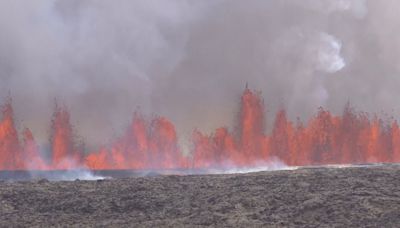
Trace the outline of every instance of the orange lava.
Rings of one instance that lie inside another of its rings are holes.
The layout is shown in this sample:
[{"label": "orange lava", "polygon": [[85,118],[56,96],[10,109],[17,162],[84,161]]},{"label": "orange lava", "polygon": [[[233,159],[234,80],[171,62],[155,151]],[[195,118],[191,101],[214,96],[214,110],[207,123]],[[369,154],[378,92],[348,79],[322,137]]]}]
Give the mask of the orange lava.
[{"label": "orange lava", "polygon": [[11,98],[2,107],[2,115],[0,121],[0,170],[54,170],[88,168],[93,170],[114,169],[176,169],[238,167],[249,167],[274,159],[278,159],[289,165],[300,166],[306,165],[347,164],[378,162],[400,162],[400,127],[396,121],[385,121],[376,117],[371,118],[365,113],[357,113],[347,104],[341,116],[332,115],[329,111],[320,108],[317,114],[305,124],[298,121],[294,123],[288,119],[285,110],[280,110],[277,114],[271,129],[271,133],[267,135],[264,128],[265,124],[264,105],[260,93],[246,88],[241,97],[241,101],[238,122],[233,131],[225,127],[217,128],[213,134],[207,135],[197,130],[193,131],[191,142],[192,146],[190,153],[184,156],[178,144],[178,138],[174,125],[164,117],[156,117],[149,121],[139,113],[134,114],[130,125],[122,136],[114,140],[111,144],[93,152],[85,152],[82,144],[78,142],[70,122],[70,115],[65,106],[56,106],[51,124],[50,153],[46,155],[36,142],[31,131],[26,128],[22,133],[21,141],[15,126]]}]

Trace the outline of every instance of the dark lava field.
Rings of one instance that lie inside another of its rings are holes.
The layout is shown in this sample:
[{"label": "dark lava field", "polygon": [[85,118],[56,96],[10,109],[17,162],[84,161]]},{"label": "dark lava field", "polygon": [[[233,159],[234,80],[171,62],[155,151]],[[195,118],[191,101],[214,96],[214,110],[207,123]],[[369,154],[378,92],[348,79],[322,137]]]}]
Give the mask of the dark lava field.
[{"label": "dark lava field", "polygon": [[400,227],[400,165],[382,165],[375,166],[340,168],[304,168],[295,170],[262,172],[246,174],[170,176],[137,177],[91,181],[48,181],[44,179],[18,182],[0,181],[0,227],[51,227],[56,226],[71,227],[201,227],[205,226],[220,227]]}]

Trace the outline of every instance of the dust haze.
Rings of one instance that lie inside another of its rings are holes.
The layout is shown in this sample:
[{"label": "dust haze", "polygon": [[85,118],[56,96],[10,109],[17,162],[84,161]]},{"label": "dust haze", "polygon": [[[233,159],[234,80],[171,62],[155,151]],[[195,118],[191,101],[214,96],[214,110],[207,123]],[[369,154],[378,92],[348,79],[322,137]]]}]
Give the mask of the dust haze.
[{"label": "dust haze", "polygon": [[399,21],[400,3],[394,0],[377,1],[369,0],[248,0],[207,0],[203,1],[177,0],[122,0],[116,1],[96,0],[39,0],[34,2],[19,0],[2,0],[0,4],[0,102],[4,103],[9,93],[12,97],[18,127],[29,127],[42,145],[48,142],[50,121],[55,99],[69,107],[74,125],[78,134],[84,138],[89,148],[107,143],[122,132],[131,119],[134,111],[139,110],[148,116],[157,114],[169,118],[176,126],[181,140],[186,141],[194,127],[209,133],[218,126],[233,126],[239,106],[239,97],[246,83],[253,89],[262,91],[268,115],[267,122],[272,123],[276,109],[286,108],[292,120],[298,117],[305,121],[322,106],[339,115],[348,100],[359,110],[398,116],[400,109],[399,97],[400,45]]}]

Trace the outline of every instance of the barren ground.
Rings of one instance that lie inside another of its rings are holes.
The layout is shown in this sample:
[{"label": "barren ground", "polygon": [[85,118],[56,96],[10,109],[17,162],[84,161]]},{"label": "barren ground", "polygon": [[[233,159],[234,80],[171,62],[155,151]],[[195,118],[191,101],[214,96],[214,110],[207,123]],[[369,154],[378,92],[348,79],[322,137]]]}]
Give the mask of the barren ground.
[{"label": "barren ground", "polygon": [[221,227],[256,227],[260,226],[289,227],[400,227],[400,167],[395,165],[343,168],[307,168],[290,171],[263,172],[248,174],[220,175],[174,176],[138,177],[97,181],[67,181],[50,182],[46,180],[18,182],[0,181],[0,227],[33,226],[47,227],[60,225],[86,227],[90,226],[123,227],[182,227],[210,226]]}]

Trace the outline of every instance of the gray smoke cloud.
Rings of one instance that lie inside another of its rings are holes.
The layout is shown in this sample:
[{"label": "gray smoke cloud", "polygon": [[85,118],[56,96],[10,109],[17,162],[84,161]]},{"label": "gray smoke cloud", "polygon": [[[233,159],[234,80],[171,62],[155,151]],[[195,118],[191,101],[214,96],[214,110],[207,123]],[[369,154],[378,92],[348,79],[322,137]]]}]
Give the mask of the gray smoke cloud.
[{"label": "gray smoke cloud", "polygon": [[183,148],[194,126],[208,133],[217,126],[232,126],[239,106],[238,101],[246,82],[252,88],[262,91],[268,113],[267,122],[271,125],[275,110],[285,107],[291,118],[300,117],[306,121],[321,105],[339,115],[347,101],[351,101],[358,109],[370,112],[385,112],[399,116],[400,104],[396,101],[399,94],[400,48],[398,26],[400,3],[394,0],[377,1],[369,0],[274,0],[270,1],[258,0],[210,0],[200,1],[178,0],[165,1],[159,0],[39,0],[34,2],[18,0],[2,0],[0,6],[0,102],[11,92],[19,126],[29,126],[42,144],[47,142],[51,116],[55,97],[70,108],[72,121],[80,135],[84,137],[89,147],[108,143],[111,138],[121,133],[137,108],[147,115],[159,114],[171,119],[177,127]]}]

